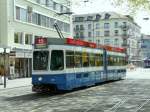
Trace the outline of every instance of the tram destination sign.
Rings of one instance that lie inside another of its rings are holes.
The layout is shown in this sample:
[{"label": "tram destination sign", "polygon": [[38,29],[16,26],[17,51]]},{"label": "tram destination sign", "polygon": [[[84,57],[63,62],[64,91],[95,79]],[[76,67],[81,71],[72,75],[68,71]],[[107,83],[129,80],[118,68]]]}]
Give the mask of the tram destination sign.
[{"label": "tram destination sign", "polygon": [[35,47],[34,45],[35,49],[43,49],[48,47],[48,43],[47,38],[46,38],[38,37],[40,38],[36,38],[35,41]]}]

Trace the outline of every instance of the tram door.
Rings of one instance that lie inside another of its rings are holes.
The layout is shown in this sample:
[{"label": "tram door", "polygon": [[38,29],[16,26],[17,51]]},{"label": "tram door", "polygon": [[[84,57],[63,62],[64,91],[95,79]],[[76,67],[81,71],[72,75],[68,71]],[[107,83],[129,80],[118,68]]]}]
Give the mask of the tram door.
[{"label": "tram door", "polygon": [[107,69],[108,63],[108,58],[107,51],[105,50],[103,50],[103,59],[104,65],[103,63],[104,69],[104,74],[106,81],[108,78],[108,74],[107,76],[108,72],[107,74],[108,71],[108,67]]},{"label": "tram door", "polygon": [[74,88],[76,84],[76,76],[75,72],[76,74],[75,65],[75,52],[72,50],[66,50],[65,53],[66,63],[65,61],[66,68],[65,72],[66,72],[67,81],[69,88]]}]

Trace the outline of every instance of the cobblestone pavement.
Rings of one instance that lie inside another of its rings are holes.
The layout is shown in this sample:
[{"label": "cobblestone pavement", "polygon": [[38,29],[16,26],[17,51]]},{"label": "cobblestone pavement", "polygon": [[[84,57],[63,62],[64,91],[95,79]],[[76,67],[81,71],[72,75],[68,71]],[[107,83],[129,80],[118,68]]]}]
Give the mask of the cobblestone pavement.
[{"label": "cobblestone pavement", "polygon": [[9,89],[0,91],[0,112],[150,112],[150,79],[125,79],[127,80],[123,80],[100,85],[80,90],[67,93],[54,95],[52,94],[39,94],[31,92],[31,86],[16,88]]}]

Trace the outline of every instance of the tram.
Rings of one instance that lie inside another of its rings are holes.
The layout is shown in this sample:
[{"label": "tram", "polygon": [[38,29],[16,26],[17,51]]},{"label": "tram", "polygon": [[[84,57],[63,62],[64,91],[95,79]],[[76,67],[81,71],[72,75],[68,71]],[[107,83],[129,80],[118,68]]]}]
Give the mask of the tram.
[{"label": "tram", "polygon": [[146,59],[142,60],[143,66],[145,68],[150,68],[150,59],[148,58],[144,58]]},{"label": "tram", "polygon": [[90,86],[107,81],[110,81],[124,79],[126,75],[126,59],[124,51],[124,49],[120,48],[115,48],[108,46],[99,46],[94,43],[77,40],[69,38],[63,38],[65,39],[59,38],[53,38],[49,39],[43,38],[37,38],[35,42],[35,48],[33,52],[33,57],[32,78],[32,83],[33,85],[32,90],[36,92],[48,91],[65,90],[71,90],[77,88],[86,86]]}]

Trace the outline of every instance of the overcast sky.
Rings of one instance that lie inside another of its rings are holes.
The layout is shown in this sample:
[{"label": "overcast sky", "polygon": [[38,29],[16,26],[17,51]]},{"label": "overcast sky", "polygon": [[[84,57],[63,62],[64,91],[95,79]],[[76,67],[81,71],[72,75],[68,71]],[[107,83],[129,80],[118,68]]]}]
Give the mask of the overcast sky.
[{"label": "overcast sky", "polygon": [[[125,15],[129,14],[129,11],[126,6],[123,6],[117,7],[114,5],[112,5],[110,1],[112,0],[91,0],[91,1],[87,3],[81,2],[80,3],[76,2],[73,6],[73,11],[75,14],[90,13],[97,12],[95,13],[99,12],[108,11],[112,11]],[[150,20],[143,20],[143,18],[149,17],[150,19],[150,13],[148,14],[147,12],[143,11],[139,11],[135,16],[134,14],[134,19],[136,23],[140,26],[141,26],[141,32],[145,34],[149,34],[150,36]],[[83,0],[73,0],[76,1],[85,1]]]}]

